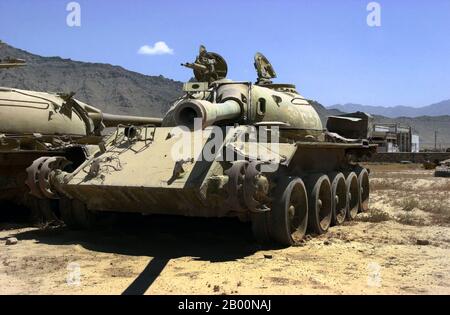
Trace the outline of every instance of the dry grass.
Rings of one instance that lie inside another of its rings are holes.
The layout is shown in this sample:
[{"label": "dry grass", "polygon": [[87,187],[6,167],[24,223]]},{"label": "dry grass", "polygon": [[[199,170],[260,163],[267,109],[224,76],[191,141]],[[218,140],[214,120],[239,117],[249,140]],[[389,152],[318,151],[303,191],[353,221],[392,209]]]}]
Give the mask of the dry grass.
[{"label": "dry grass", "polygon": [[425,219],[424,219],[420,217],[416,216],[409,212],[408,212],[398,215],[396,218],[397,221],[402,224],[416,226],[425,226],[426,224]]},{"label": "dry grass", "polygon": [[396,187],[395,183],[386,181],[382,182],[378,182],[371,182],[370,187],[370,188],[372,191],[383,190],[394,190]]},{"label": "dry grass", "polygon": [[396,172],[400,171],[411,170],[423,170],[423,168],[422,164],[411,164],[389,163],[363,163],[364,166],[368,168],[375,173],[384,172],[396,171]]},{"label": "dry grass", "polygon": [[386,212],[380,209],[375,208],[371,208],[368,212],[360,215],[356,218],[356,221],[367,222],[375,223],[387,221],[391,220],[391,216]]},{"label": "dry grass", "polygon": [[431,215],[430,219],[432,224],[450,224],[450,196],[441,192],[428,193],[424,192],[419,195],[419,199],[409,197],[407,194],[405,198],[404,192],[401,194],[397,195],[397,200],[392,202],[393,205],[400,208],[405,212],[398,215],[396,217],[399,222],[404,224],[421,226],[426,224],[425,219],[412,213],[415,208]]},{"label": "dry grass", "polygon": [[439,186],[437,190],[440,191],[445,191],[449,193],[448,199],[449,198],[450,200],[450,178],[447,182]]},{"label": "dry grass", "polygon": [[[408,192],[408,195],[415,194],[420,194],[428,192],[445,192],[449,194],[449,200],[450,198],[450,180],[441,181],[441,179],[435,179],[434,177],[428,178],[419,174],[411,174],[408,178],[401,175],[394,177],[382,177],[378,173],[378,177],[372,176],[370,185],[371,191],[387,191],[389,190],[399,192]],[[416,181],[425,179],[431,183],[427,186],[424,186],[419,188],[415,185]]]},{"label": "dry grass", "polygon": [[433,222],[436,224],[450,224],[450,196],[440,194],[436,194],[434,197],[424,201],[421,209],[426,212],[433,214]]},{"label": "dry grass", "polygon": [[421,208],[424,211],[437,214],[445,214],[449,212],[450,212],[450,208],[448,204],[448,197],[445,197],[439,194],[434,194],[431,198],[427,198],[427,200],[424,200],[425,202]]},{"label": "dry grass", "polygon": [[414,209],[419,207],[419,201],[413,198],[406,198],[408,199],[403,199],[400,201],[400,205],[402,208],[402,210],[409,212],[413,210]]},{"label": "dry grass", "polygon": [[377,193],[381,201],[387,206],[377,206],[381,209],[374,209],[373,213],[361,217],[361,220],[371,222],[379,222],[391,219],[395,220],[403,224],[420,226],[425,225],[446,225],[450,224],[450,180],[445,180],[433,177],[433,171],[424,170],[422,166],[417,164],[409,164],[405,165],[397,164],[378,164],[366,165],[372,169],[371,180],[371,191]]}]

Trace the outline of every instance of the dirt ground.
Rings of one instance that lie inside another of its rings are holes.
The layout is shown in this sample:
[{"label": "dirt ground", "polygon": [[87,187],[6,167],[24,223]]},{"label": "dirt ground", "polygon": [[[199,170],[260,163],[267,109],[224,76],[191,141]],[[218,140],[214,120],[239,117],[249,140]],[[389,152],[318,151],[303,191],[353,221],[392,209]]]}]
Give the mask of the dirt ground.
[{"label": "dirt ground", "polygon": [[[115,225],[96,231],[70,231],[63,228],[43,230],[11,223],[1,223],[0,228],[0,294],[450,294],[450,179],[432,177],[432,171],[423,170],[417,165],[370,165],[372,190],[370,211],[359,215],[357,220],[329,230],[326,235],[309,237],[303,245],[284,249],[265,249],[254,243],[249,225],[233,220],[210,220],[172,217],[140,216],[123,216]],[[14,245],[5,245],[7,237],[16,237],[19,242]]]}]

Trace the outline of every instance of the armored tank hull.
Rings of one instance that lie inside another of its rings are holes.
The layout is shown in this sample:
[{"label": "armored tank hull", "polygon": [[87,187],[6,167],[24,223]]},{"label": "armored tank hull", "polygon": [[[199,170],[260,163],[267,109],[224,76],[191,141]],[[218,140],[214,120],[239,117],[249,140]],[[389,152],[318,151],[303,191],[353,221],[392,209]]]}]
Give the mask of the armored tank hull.
[{"label": "armored tank hull", "polygon": [[[9,201],[27,206],[34,209],[43,207],[48,216],[52,217],[53,213],[49,211],[50,203],[38,190],[35,184],[40,178],[29,178],[26,169],[42,169],[41,175],[52,166],[68,170],[72,170],[78,167],[101,143],[103,138],[101,132],[106,127],[112,127],[122,124],[131,124],[161,123],[161,119],[155,118],[111,115],[103,113],[98,109],[73,98],[75,93],[48,93],[4,87],[0,87],[0,202]],[[26,66],[25,60],[8,57],[0,62],[0,70]],[[33,194],[39,196],[39,202],[28,192],[29,188],[33,190]],[[25,183],[29,184],[28,188]]]},{"label": "armored tank hull", "polygon": [[[36,208],[36,201],[28,192],[28,188],[24,183],[29,180],[26,170],[32,163],[36,167],[46,166],[53,164],[73,170],[88,158],[91,152],[96,150],[103,139],[101,132],[106,126],[116,126],[121,123],[131,122],[135,124],[153,122],[151,118],[108,115],[93,107],[73,98],[73,94],[64,95],[0,87],[0,201],[10,201],[33,208]],[[47,160],[41,159],[39,164],[33,162],[45,156]]]},{"label": "armored tank hull", "polygon": [[225,79],[226,71],[223,58],[213,53],[209,53],[202,47],[195,63],[186,65],[195,69],[195,76],[205,82],[192,82],[185,84],[186,95],[175,102],[159,126],[154,125],[119,127],[88,159],[71,172],[54,166],[43,177],[38,169],[29,172],[29,178],[44,178],[39,183],[40,194],[58,199],[65,223],[73,227],[91,227],[100,212],[136,212],[146,214],[165,214],[206,217],[237,217],[244,221],[251,221],[255,237],[260,241],[291,245],[302,239],[308,230],[318,234],[325,233],[331,225],[354,219],[358,212],[367,210],[369,205],[369,171],[357,164],[358,160],[375,153],[376,147],[363,139],[346,139],[338,134],[324,131],[318,115],[308,101],[295,90],[295,86],[288,84],[274,84],[269,80],[275,76],[272,66],[263,55],[257,54],[254,61],[259,74],[257,83],[232,81]]},{"label": "armored tank hull", "polygon": [[[61,198],[63,217],[69,225],[89,227],[94,223],[96,214],[101,211],[136,212],[147,214],[167,214],[206,217],[239,217],[242,221],[252,220],[256,236],[260,239],[274,240],[287,245],[302,238],[308,225],[316,233],[324,233],[331,224],[340,224],[347,219],[353,219],[359,211],[367,211],[369,198],[368,171],[348,160],[350,156],[356,159],[373,152],[374,147],[363,143],[302,142],[288,143],[278,143],[278,160],[263,153],[255,155],[245,149],[256,144],[259,152],[263,152],[274,143],[247,143],[236,140],[236,135],[246,132],[246,125],[228,129],[219,152],[233,152],[237,157],[230,163],[220,153],[211,161],[194,155],[175,161],[172,150],[178,139],[170,136],[174,128],[141,127],[139,133],[146,133],[151,136],[145,140],[132,140],[125,136],[128,130],[119,128],[108,141],[104,152],[99,151],[72,173],[57,171],[53,173],[52,188]],[[212,130],[207,128],[201,146],[205,148],[211,145],[209,137]],[[267,233],[282,233],[278,229],[286,234],[281,238]],[[297,236],[287,232],[295,226]],[[300,225],[296,226],[295,220],[299,220]],[[190,136],[196,137],[193,131]]]}]

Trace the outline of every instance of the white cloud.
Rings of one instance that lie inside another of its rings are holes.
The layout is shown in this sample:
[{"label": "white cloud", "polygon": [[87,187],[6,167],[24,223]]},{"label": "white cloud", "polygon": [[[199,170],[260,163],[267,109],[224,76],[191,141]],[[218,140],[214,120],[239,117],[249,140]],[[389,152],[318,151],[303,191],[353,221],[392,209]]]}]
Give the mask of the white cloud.
[{"label": "white cloud", "polygon": [[161,55],[168,54],[172,55],[174,54],[174,50],[167,45],[164,41],[157,41],[153,46],[145,45],[141,47],[138,51],[138,54],[149,55]]}]

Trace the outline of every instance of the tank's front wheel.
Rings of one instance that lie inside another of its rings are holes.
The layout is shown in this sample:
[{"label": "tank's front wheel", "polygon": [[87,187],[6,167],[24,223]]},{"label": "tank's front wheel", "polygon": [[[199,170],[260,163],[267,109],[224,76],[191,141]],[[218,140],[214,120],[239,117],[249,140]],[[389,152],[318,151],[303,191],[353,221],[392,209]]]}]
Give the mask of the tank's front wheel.
[{"label": "tank's front wheel", "polygon": [[277,186],[271,211],[271,236],[273,240],[282,245],[290,246],[303,239],[308,225],[308,199],[306,189],[302,180],[297,177],[286,177]]},{"label": "tank's front wheel", "polygon": [[273,199],[271,210],[267,212],[252,213],[251,219],[252,221],[252,228],[255,238],[262,243],[274,242],[280,245],[289,246],[294,244],[302,239],[306,232],[308,221],[308,199],[304,183],[299,177],[287,177],[280,180],[277,185]]}]

